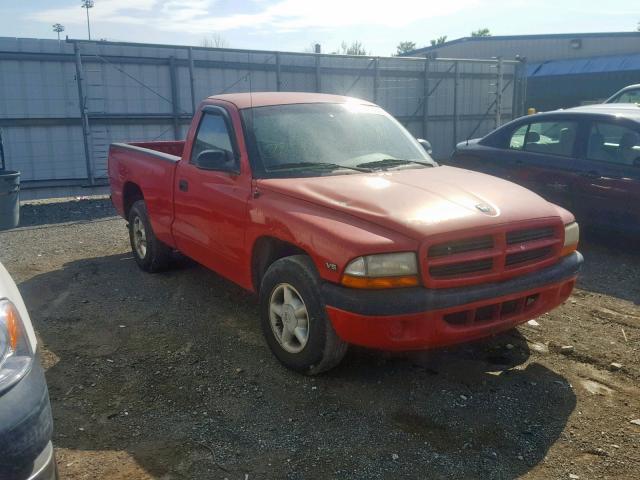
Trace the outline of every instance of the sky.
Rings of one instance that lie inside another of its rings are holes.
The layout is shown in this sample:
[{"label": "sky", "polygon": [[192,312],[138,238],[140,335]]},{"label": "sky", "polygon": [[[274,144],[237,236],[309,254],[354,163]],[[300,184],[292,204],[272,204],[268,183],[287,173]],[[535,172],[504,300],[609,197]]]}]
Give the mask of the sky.
[{"label": "sky", "polygon": [[[636,0],[500,0],[387,0],[315,0],[95,0],[95,6],[90,11],[92,39],[187,45],[202,45],[205,38],[222,38],[225,47],[289,51],[310,51],[312,44],[321,43],[323,53],[337,50],[342,42],[360,41],[370,54],[383,56],[393,54],[400,41],[413,41],[419,47],[428,45],[431,39],[446,35],[449,40],[470,35],[471,31],[488,27],[493,35],[600,32],[605,31],[635,31],[640,20],[640,2]],[[87,38],[86,13],[80,6],[81,0],[0,0],[0,36],[47,38],[57,38],[51,24],[62,23],[69,38]]]}]

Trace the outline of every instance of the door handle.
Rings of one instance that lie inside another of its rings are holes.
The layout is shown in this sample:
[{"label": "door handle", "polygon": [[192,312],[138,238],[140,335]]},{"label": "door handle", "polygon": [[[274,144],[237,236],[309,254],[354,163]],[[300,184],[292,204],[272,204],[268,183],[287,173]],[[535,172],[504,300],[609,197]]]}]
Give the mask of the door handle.
[{"label": "door handle", "polygon": [[600,174],[596,171],[589,171],[587,172],[582,172],[580,175],[584,177],[593,179],[601,177],[600,176]]},{"label": "door handle", "polygon": [[188,190],[188,182],[185,180],[179,180],[179,187],[180,191],[187,192]]}]

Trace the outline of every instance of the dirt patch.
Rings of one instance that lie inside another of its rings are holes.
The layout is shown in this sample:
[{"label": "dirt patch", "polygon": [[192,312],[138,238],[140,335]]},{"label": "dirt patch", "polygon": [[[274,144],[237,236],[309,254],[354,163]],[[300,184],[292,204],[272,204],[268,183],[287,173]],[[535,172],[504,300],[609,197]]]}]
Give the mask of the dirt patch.
[{"label": "dirt patch", "polygon": [[[261,340],[255,298],[216,275],[184,259],[177,259],[171,271],[153,276],[139,271],[130,255],[124,221],[115,217],[106,199],[63,203],[62,212],[47,203],[28,207],[25,227],[0,234],[0,258],[20,286],[40,339],[40,354],[47,371],[55,424],[54,439],[62,478],[182,479],[187,478],[253,479],[258,478],[570,478],[637,478],[640,467],[640,427],[629,422],[640,417],[640,254],[597,243],[582,246],[587,262],[577,290],[565,305],[510,333],[454,349],[406,354],[391,354],[352,348],[340,367],[318,378],[305,378],[280,367]],[[561,346],[572,345],[574,351],[562,353]],[[623,365],[614,372],[611,362]]]}]

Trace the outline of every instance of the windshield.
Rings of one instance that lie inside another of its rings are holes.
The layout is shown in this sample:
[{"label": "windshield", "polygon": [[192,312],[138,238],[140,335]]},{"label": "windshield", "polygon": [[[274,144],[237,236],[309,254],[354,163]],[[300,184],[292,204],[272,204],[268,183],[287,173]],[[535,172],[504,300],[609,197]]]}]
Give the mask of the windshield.
[{"label": "windshield", "polygon": [[396,120],[379,107],[348,103],[342,104],[296,104],[258,107],[241,111],[252,144],[250,149],[255,170],[265,176],[300,176],[355,173],[385,168],[424,168],[435,164],[422,147]]}]

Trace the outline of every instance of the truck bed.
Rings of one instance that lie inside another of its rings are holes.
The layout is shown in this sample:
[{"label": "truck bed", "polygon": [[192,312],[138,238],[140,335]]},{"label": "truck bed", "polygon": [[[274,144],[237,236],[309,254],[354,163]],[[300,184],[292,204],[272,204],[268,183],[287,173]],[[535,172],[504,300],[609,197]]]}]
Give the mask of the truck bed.
[{"label": "truck bed", "polygon": [[158,152],[164,153],[178,157],[182,156],[185,144],[184,140],[179,141],[165,141],[143,142],[132,142],[124,144],[138,147]]},{"label": "truck bed", "polygon": [[174,242],[171,230],[173,219],[173,200],[175,171],[182,154],[185,145],[185,141],[163,141],[155,142],[114,143],[110,147],[108,159],[108,172],[112,195],[112,201],[119,214],[126,218],[130,205],[126,204],[124,200],[125,196],[132,199],[132,195],[125,195],[128,189],[136,187],[144,192],[144,197],[152,226],[157,237],[166,244],[173,246]]}]

